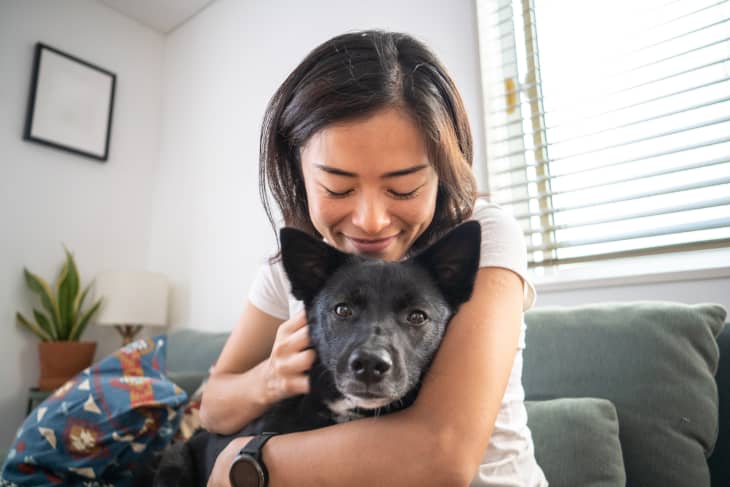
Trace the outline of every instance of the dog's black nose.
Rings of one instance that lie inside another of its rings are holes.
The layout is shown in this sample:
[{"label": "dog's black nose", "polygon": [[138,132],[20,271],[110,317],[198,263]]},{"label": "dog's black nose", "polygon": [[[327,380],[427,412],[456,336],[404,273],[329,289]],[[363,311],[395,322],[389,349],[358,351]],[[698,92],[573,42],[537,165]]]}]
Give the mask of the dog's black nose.
[{"label": "dog's black nose", "polygon": [[352,353],[349,362],[349,366],[354,375],[357,380],[370,384],[379,382],[387,375],[392,366],[392,361],[388,353],[384,350],[364,350],[360,349]]}]

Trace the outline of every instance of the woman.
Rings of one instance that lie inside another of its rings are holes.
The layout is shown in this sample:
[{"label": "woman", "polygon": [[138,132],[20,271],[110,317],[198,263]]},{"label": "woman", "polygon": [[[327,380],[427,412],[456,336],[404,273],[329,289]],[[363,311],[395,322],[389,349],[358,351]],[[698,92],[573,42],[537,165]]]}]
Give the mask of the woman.
[{"label": "woman", "polygon": [[[263,203],[273,225],[267,190],[273,195],[286,225],[296,227],[322,238],[342,251],[396,261],[420,249],[457,224],[472,217],[481,223],[483,232],[480,268],[472,297],[455,315],[413,407],[382,417],[358,420],[313,431],[271,437],[261,451],[272,486],[474,485],[535,486],[548,485],[535,459],[523,401],[521,375],[524,332],[522,313],[534,302],[534,290],[526,279],[525,245],[519,225],[500,208],[475,199],[475,183],[471,172],[472,141],[467,117],[458,90],[442,65],[423,44],[404,34],[369,31],[337,36],[318,47],[294,70],[272,98],[262,127],[260,182]],[[280,399],[309,391],[306,372],[315,360],[301,304],[292,299],[280,262],[273,259],[257,276],[240,320],[224,348],[207,385],[201,408],[202,424],[210,431],[231,435]],[[229,466],[250,437],[233,440],[218,457],[208,485],[228,485]]]}]

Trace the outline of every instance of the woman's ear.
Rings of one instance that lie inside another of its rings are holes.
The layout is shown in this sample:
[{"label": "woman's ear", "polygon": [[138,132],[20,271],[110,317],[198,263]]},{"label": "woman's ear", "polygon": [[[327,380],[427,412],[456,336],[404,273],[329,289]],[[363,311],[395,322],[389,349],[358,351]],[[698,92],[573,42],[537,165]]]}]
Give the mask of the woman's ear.
[{"label": "woman's ear", "polygon": [[282,228],[280,232],[281,252],[283,265],[290,282],[292,295],[303,302],[308,306],[327,280],[337,268],[346,261],[347,255],[302,231],[292,228]]}]

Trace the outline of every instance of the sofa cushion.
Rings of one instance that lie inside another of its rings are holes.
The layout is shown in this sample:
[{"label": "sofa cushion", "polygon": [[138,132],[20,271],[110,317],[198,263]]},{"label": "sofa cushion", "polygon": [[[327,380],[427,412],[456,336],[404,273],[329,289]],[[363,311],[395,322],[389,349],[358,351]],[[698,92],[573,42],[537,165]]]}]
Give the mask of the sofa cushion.
[{"label": "sofa cushion", "polygon": [[570,308],[555,307],[535,309],[524,316],[528,325],[523,382],[528,400],[564,397],[601,397],[609,400],[616,406],[620,427],[620,436],[628,485],[664,486],[711,485],[706,459],[714,446],[718,425],[718,391],[713,377],[718,363],[717,336],[722,329],[726,312],[721,306],[709,304],[694,305],[660,302],[633,303],[611,303]]},{"label": "sofa cushion", "polygon": [[606,399],[586,398],[566,398],[544,401],[527,401],[525,404],[529,418],[528,423],[533,435],[536,459],[542,468],[551,487],[623,487],[626,483],[626,479],[619,436],[619,425],[616,410],[612,403]]}]

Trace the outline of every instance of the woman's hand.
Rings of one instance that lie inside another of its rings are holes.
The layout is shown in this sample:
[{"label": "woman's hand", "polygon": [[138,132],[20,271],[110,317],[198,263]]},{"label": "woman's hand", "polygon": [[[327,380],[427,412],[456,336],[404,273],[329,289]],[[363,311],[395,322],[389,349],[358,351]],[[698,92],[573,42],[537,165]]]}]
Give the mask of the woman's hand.
[{"label": "woman's hand", "polygon": [[308,393],[310,386],[307,372],[312,366],[316,358],[316,352],[310,346],[309,332],[304,310],[290,319],[284,322],[278,327],[275,339],[269,359],[264,363],[264,387],[267,403],[272,404],[291,396]]},{"label": "woman's hand", "polygon": [[[253,437],[247,436],[233,439],[221,452],[216,459],[215,463],[207,482],[207,487],[231,487],[229,473],[233,461],[239,453]],[[245,486],[235,486],[238,487],[247,487]]]},{"label": "woman's hand", "polygon": [[287,397],[308,392],[309,388],[307,371],[311,368],[316,358],[315,350],[311,350],[305,313],[300,313],[285,321],[267,314],[247,301],[238,325],[234,328],[216,363],[214,371],[205,387],[200,412],[202,424],[208,431],[225,435],[235,434],[277,402]]}]

